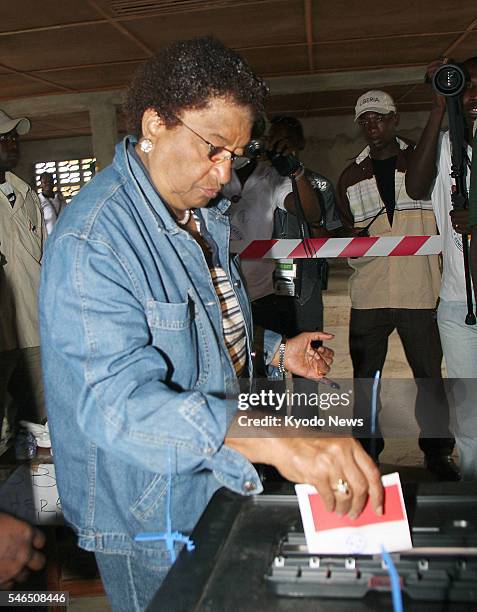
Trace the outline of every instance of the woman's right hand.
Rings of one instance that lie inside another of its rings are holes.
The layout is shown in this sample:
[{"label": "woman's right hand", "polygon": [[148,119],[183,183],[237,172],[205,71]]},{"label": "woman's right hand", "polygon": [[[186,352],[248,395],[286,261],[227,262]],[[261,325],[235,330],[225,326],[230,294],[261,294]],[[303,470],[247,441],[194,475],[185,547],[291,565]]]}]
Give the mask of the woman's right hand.
[{"label": "woman's right hand", "polygon": [[[373,508],[377,515],[383,514],[383,490],[379,470],[359,442],[351,438],[317,438],[282,437],[266,439],[270,454],[267,463],[273,464],[283,476],[292,482],[312,484],[318,490],[328,511],[335,511],[341,515],[348,513],[351,518],[355,518],[361,513],[369,496]],[[341,493],[337,488],[339,480],[348,484],[349,494]]]},{"label": "woman's right hand", "polygon": [[[236,427],[233,423],[225,440],[225,444],[244,455],[251,463],[262,463],[274,466],[285,478],[294,483],[314,485],[319,492],[328,511],[336,511],[340,516],[348,513],[351,518],[356,518],[362,511],[369,497],[373,508],[377,515],[383,514],[384,493],[378,468],[356,439],[345,437],[336,438],[322,437],[310,437],[308,430],[300,435],[300,428],[286,431],[282,427],[280,437],[276,437],[276,431],[265,428],[250,427],[250,436],[243,436],[243,427]],[[247,416],[264,416],[259,412],[253,413],[249,412]],[[349,492],[340,491],[344,482]]]}]

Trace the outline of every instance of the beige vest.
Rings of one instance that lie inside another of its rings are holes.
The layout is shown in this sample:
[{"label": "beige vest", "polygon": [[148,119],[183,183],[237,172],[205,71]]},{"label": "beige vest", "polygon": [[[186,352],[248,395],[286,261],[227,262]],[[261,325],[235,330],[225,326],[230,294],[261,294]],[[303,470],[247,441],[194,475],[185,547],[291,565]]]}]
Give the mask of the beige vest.
[{"label": "beige vest", "polygon": [[16,193],[16,201],[13,209],[5,195],[0,190],[0,351],[4,351],[35,346],[39,346],[38,313],[37,298],[40,275],[40,269],[45,233],[37,194],[23,181],[8,171],[5,180],[10,183]]}]

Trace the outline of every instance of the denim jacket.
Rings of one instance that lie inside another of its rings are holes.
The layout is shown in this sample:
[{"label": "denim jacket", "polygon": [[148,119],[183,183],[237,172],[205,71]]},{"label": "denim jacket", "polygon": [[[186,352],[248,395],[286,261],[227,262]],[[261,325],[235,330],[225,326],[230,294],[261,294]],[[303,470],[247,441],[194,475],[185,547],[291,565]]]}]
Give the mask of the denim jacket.
[{"label": "denim jacket", "polygon": [[[47,406],[60,496],[65,517],[78,533],[80,547],[90,550],[128,554],[139,546],[131,539],[140,531],[165,531],[168,473],[172,473],[171,500],[172,529],[190,533],[214,492],[222,486],[245,495],[263,490],[254,466],[240,454],[222,443],[236,410],[236,403],[226,399],[226,389],[237,381],[223,337],[220,305],[201,248],[188,232],[180,228],[160,199],[141,164],[128,150],[129,137],[117,146],[114,162],[87,184],[60,217],[47,243],[40,289],[41,344]],[[204,222],[218,245],[220,262],[230,278],[246,320],[249,352],[251,344],[250,305],[235,261],[229,261],[229,225],[226,199],[203,210]],[[169,559],[162,541],[148,547],[167,564]],[[272,354],[278,345],[276,335],[269,335],[267,347]]]}]

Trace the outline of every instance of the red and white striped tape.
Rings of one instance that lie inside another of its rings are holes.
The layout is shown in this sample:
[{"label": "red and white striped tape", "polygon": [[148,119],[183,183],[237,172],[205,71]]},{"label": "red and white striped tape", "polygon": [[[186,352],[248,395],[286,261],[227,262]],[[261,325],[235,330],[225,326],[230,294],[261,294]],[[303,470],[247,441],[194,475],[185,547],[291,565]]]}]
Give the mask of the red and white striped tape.
[{"label": "red and white striped tape", "polygon": [[359,257],[426,255],[440,254],[442,247],[441,236],[434,235],[432,236],[401,236],[379,237],[331,238],[319,238],[309,239],[304,242],[298,239],[280,239],[245,241],[231,241],[230,247],[232,252],[240,255],[241,259],[287,259],[310,258]]}]

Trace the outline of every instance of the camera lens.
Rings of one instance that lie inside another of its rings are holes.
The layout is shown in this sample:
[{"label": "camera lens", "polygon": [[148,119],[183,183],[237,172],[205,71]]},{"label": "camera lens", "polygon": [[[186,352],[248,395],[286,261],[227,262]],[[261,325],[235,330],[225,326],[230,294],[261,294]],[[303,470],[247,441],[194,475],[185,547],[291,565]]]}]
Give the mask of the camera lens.
[{"label": "camera lens", "polygon": [[463,70],[459,65],[447,64],[440,67],[435,73],[432,80],[434,89],[440,94],[446,96],[454,96],[460,94],[464,88],[466,81],[466,76]]},{"label": "camera lens", "polygon": [[264,143],[260,140],[256,139],[252,139],[245,147],[243,156],[250,159],[254,159],[262,156],[265,151],[265,147]]}]

